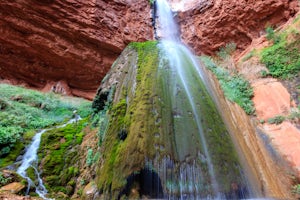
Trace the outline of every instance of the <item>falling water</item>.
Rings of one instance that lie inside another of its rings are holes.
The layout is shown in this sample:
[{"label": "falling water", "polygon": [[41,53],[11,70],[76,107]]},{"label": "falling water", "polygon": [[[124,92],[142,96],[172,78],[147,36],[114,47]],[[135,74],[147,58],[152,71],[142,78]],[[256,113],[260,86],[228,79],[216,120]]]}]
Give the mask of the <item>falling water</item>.
[{"label": "falling water", "polygon": [[[226,186],[220,184],[220,169],[217,174],[215,169],[222,166],[214,166],[216,155],[212,155],[211,150],[213,144],[207,141],[209,129],[204,130],[203,126],[211,126],[206,124],[206,117],[201,112],[202,109],[199,103],[201,99],[209,99],[205,88],[201,91],[197,87],[203,79],[203,75],[194,56],[188,48],[180,42],[178,28],[174,20],[169,6],[166,0],[156,0],[158,20],[158,30],[157,34],[160,38],[160,45],[166,60],[170,69],[164,68],[164,64],[160,67],[162,72],[169,71],[168,79],[167,83],[173,111],[174,130],[175,140],[187,140],[186,145],[196,146],[197,141],[199,144],[201,153],[197,152],[199,158],[206,166],[206,170],[197,162],[187,162],[187,157],[192,157],[190,152],[186,150],[190,147],[183,147],[178,144],[176,148],[179,164],[167,157],[160,161],[156,165],[157,171],[165,176],[162,181],[167,186],[168,194],[168,198],[191,199],[226,199],[225,194],[222,192]],[[245,198],[248,192],[252,193],[248,186],[243,186],[247,192],[242,194],[237,198]],[[237,173],[241,178],[244,185],[247,185],[243,175],[242,169],[238,167],[241,171]],[[171,165],[173,169],[177,169],[176,172],[180,175],[174,175],[174,170],[168,169]],[[189,125],[186,124],[186,116],[190,118]],[[196,131],[199,136],[193,136],[192,131]],[[185,139],[182,137],[196,137],[193,139]],[[221,138],[223,133],[219,133]],[[153,162],[148,165],[152,166]],[[198,142],[196,138],[200,138]]]},{"label": "falling water", "polygon": [[[45,197],[47,196],[45,196],[48,192],[43,183],[43,181],[40,176],[40,173],[38,169],[38,159],[37,152],[39,148],[42,134],[50,130],[57,128],[65,127],[67,125],[71,123],[74,123],[81,119],[80,116],[76,115],[75,118],[74,118],[70,120],[66,123],[62,125],[49,129],[44,129],[40,131],[33,137],[32,142],[26,150],[25,154],[23,156],[20,167],[17,169],[17,173],[27,180],[28,184],[26,194],[28,194],[31,187],[35,187],[35,191],[40,197],[44,199],[49,200],[50,199]],[[29,168],[32,167],[36,176],[37,180],[37,186],[34,182],[27,174],[27,169]]]},{"label": "falling water", "polygon": [[182,57],[183,53],[188,56],[188,59],[192,62],[196,69],[198,69],[197,64],[192,53],[182,44],[180,42],[179,36],[178,29],[173,19],[172,13],[166,0],[157,0],[157,6],[158,10],[159,20],[161,27],[162,41],[161,39],[162,46],[168,58],[170,66],[173,67],[176,72],[179,76],[180,81],[183,86],[185,94],[187,95],[188,101],[192,108],[192,112],[195,119],[201,140],[204,151],[205,156],[207,160],[211,181],[215,195],[219,192],[218,185],[214,171],[214,169],[208,149],[207,145],[200,122],[200,118],[196,110],[196,105],[191,93],[190,94],[191,89],[189,84],[188,76],[184,69],[185,61]]}]

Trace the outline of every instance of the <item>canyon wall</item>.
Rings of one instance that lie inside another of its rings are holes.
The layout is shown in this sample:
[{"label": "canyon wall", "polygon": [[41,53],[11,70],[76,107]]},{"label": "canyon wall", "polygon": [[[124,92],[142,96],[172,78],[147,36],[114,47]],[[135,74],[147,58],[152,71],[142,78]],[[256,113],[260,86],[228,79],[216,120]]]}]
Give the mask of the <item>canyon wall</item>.
[{"label": "canyon wall", "polygon": [[140,41],[151,40],[153,36],[150,7],[148,0],[136,1],[138,0],[116,0],[112,1],[98,0],[18,0],[14,1],[2,1],[0,4],[0,80],[7,79],[16,83],[24,82],[30,86],[55,90],[57,83],[63,82],[64,84],[66,93],[93,99],[94,94],[102,79],[114,61],[128,43],[132,41]]},{"label": "canyon wall", "polygon": [[218,81],[216,78],[208,69],[201,67],[205,75],[204,77],[204,81],[215,101],[225,123],[230,133],[237,150],[243,159],[244,167],[248,173],[252,175],[248,180],[255,186],[254,191],[262,191],[264,197],[279,199],[293,199],[295,198],[291,192],[292,185],[293,185],[291,173],[293,171],[290,166],[287,165],[283,157],[279,156],[273,146],[268,139],[268,136],[255,119],[246,115],[243,109],[235,103],[225,98],[224,94]]},{"label": "canyon wall", "polygon": [[[90,0],[86,1],[78,0],[45,0],[41,1],[33,0],[19,0],[15,1],[4,1],[0,3],[0,82],[7,79],[14,83],[24,83],[28,86],[46,90],[51,90],[92,99],[98,86],[113,62],[129,42],[151,40],[153,39],[153,29],[151,23],[151,8],[148,0],[116,0],[112,1],[98,0]],[[185,42],[192,47],[197,54],[212,54],[222,46],[231,42],[236,42],[238,50],[243,50],[256,38],[263,34],[265,28],[268,24],[276,26],[284,22],[296,13],[298,9],[298,0],[267,0],[263,1],[245,0],[232,1],[226,0],[193,0],[188,2],[175,0],[171,0],[174,4],[182,3],[176,8],[182,10],[177,12],[177,17],[180,24],[182,37]]]},{"label": "canyon wall", "polygon": [[[181,29],[182,38],[185,42],[187,44],[192,47],[197,54],[212,54],[221,47],[232,42],[237,43],[237,50],[244,50],[254,39],[258,38],[265,33],[264,29],[268,26],[276,27],[285,22],[298,11],[298,0],[238,0],[234,1],[228,0],[192,0],[192,6],[189,2],[182,3],[177,16]],[[174,9],[178,9],[178,0],[169,0],[172,2]]]}]

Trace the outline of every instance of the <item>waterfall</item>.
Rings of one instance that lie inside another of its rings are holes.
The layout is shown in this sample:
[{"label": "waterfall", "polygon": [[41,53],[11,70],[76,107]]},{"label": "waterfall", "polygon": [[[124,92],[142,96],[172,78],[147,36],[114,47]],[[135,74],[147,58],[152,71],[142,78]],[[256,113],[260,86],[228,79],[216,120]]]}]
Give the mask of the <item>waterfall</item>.
[{"label": "waterfall", "polygon": [[[195,120],[197,124],[198,131],[204,151],[205,156],[207,160],[211,181],[215,195],[219,193],[218,184],[216,180],[216,176],[214,172],[214,168],[211,159],[208,149],[206,140],[204,136],[202,126],[200,123],[200,118],[196,110],[196,104],[191,93],[190,94],[191,89],[189,83],[189,78],[184,68],[185,64],[185,60],[181,59],[182,52],[189,58],[187,58],[193,65],[197,69],[198,69],[197,64],[192,53],[182,44],[180,42],[178,30],[177,26],[173,18],[171,10],[166,0],[157,0],[157,4],[159,20],[159,24],[161,25],[161,31],[162,37],[161,41],[163,50],[164,50],[170,65],[179,77],[180,84],[183,85],[184,91],[189,103],[192,108],[192,113]],[[201,73],[197,70],[197,72]]]},{"label": "waterfall", "polygon": [[[45,196],[48,192],[44,185],[38,169],[38,157],[37,152],[39,148],[42,134],[48,131],[53,129],[65,127],[67,125],[71,123],[75,123],[82,118],[79,117],[81,116],[76,115],[73,119],[70,120],[66,123],[62,125],[54,127],[55,128],[44,129],[36,133],[36,134],[33,138],[31,143],[26,149],[26,151],[22,159],[21,164],[17,170],[17,173],[25,179],[27,180],[28,184],[27,190],[26,193],[27,195],[29,192],[31,187],[35,187],[35,192],[42,198],[46,200],[51,200]],[[37,180],[37,186],[32,179],[28,176],[27,171],[29,167],[32,167],[36,176]]]},{"label": "waterfall", "polygon": [[[178,28],[173,18],[173,14],[166,0],[156,0],[158,23],[157,34],[160,39],[160,46],[163,55],[161,59],[167,61],[169,68],[161,64],[159,71],[160,74],[165,74],[165,81],[169,88],[163,92],[169,94],[173,117],[174,135],[175,145],[177,157],[177,162],[169,158],[165,158],[159,162],[157,169],[164,177],[162,181],[167,187],[168,198],[174,199],[239,199],[256,195],[251,194],[251,188],[247,183],[244,176],[243,171],[235,162],[228,164],[225,156],[216,154],[214,148],[222,148],[222,142],[214,144],[212,137],[212,132],[217,133],[219,138],[226,137],[230,138],[224,131],[213,125],[208,123],[212,116],[208,116],[207,112],[212,114],[216,124],[219,119],[219,115],[215,113],[215,107],[208,103],[199,103],[203,101],[211,102],[212,101],[203,82],[203,76],[198,63],[195,57],[185,45],[181,43]],[[220,164],[233,166],[230,173],[235,174],[233,179],[228,174],[224,174],[224,170]],[[168,166],[176,166],[177,170],[170,173]],[[230,183],[224,184],[224,179],[235,180]],[[195,160],[191,163],[187,158],[191,158]],[[224,126],[221,121],[219,127]],[[178,174],[176,178],[174,178],[174,173]],[[194,147],[200,151],[195,150],[190,148]],[[238,181],[241,186],[236,186]],[[227,149],[233,148],[234,151],[233,145]],[[196,160],[201,160],[200,164]],[[149,163],[150,166],[154,163]]]}]

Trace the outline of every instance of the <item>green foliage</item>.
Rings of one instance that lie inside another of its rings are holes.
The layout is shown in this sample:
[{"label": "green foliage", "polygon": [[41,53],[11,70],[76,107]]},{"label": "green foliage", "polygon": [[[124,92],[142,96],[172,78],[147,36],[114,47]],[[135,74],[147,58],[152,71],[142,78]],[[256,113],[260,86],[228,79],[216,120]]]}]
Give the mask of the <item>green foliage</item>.
[{"label": "green foliage", "polygon": [[296,184],[298,185],[294,185],[292,188],[292,192],[295,194],[296,194],[300,195],[300,184]]},{"label": "green foliage", "polygon": [[106,110],[99,112],[100,119],[99,120],[99,129],[97,134],[98,138],[98,146],[102,146],[101,145],[104,139],[106,133],[109,126],[109,115],[108,115]]},{"label": "green foliage", "polygon": [[205,66],[209,69],[215,74],[218,79],[226,97],[230,100],[237,103],[239,105],[244,109],[247,114],[253,114],[255,110],[254,105],[251,99],[253,95],[253,90],[251,87],[250,83],[241,76],[237,74],[231,75],[229,72],[222,68],[218,67],[215,63],[211,58],[206,56],[202,56],[201,59]]},{"label": "green foliage", "polygon": [[288,117],[289,120],[299,120],[300,119],[300,115],[299,108],[297,109],[293,109]]},{"label": "green foliage", "polygon": [[299,72],[300,68],[300,40],[298,39],[297,41],[289,43],[286,41],[282,40],[282,41],[264,49],[261,54],[261,60],[266,66],[269,70],[269,74],[274,77],[276,77],[284,79],[289,78],[296,75]]},{"label": "green foliage", "polygon": [[5,185],[11,181],[11,178],[7,178],[2,174],[4,173],[0,172],[0,187],[4,185]]},{"label": "green foliage", "polygon": [[274,29],[270,26],[268,26],[265,31],[266,31],[266,37],[268,40],[272,40],[274,38],[275,34],[275,33]]},{"label": "green foliage", "polygon": [[261,77],[264,78],[268,76],[269,74],[270,73],[265,70],[261,70],[260,73]]},{"label": "green foliage", "polygon": [[256,52],[257,51],[253,50],[251,51],[242,58],[243,63],[244,62],[248,60],[253,57],[256,53]]},{"label": "green foliage", "polygon": [[0,162],[0,168],[1,168],[5,167],[14,163],[16,159],[20,154],[20,153],[23,149],[25,146],[23,142],[17,141],[14,146],[10,151],[5,157],[1,157]]},{"label": "green foliage", "polygon": [[62,123],[66,118],[72,118],[73,110],[77,110],[80,115],[84,117],[91,113],[91,103],[87,101],[73,98],[62,98],[61,96],[50,93],[46,94],[32,90],[5,84],[0,84],[0,126],[0,156],[7,155],[14,147],[16,142],[22,138],[24,133],[30,130],[44,128],[58,123]]},{"label": "green foliage", "polygon": [[4,127],[0,125],[0,144],[4,146],[4,147],[1,148],[0,152],[0,156],[4,155],[9,153],[11,149],[14,145],[20,138],[20,134],[22,133],[22,128],[20,127]]},{"label": "green foliage", "polygon": [[[142,43],[131,43],[127,49],[127,52],[131,52],[129,57],[135,61],[136,57],[138,57],[137,64],[137,72],[134,76],[136,77],[134,84],[136,83],[134,90],[134,96],[126,96],[133,90],[132,83],[121,85],[123,86],[118,85],[119,93],[120,94],[118,102],[114,102],[114,105],[110,108],[106,114],[109,115],[109,127],[106,126],[106,122],[104,122],[101,129],[105,130],[105,137],[102,144],[103,151],[101,155],[103,159],[103,166],[98,170],[97,183],[98,187],[105,192],[113,192],[113,197],[119,193],[117,191],[122,189],[126,184],[126,179],[134,170],[143,166],[145,157],[144,151],[150,152],[155,151],[153,147],[154,146],[148,147],[148,145],[141,147],[144,144],[149,144],[149,140],[153,138],[146,129],[140,122],[144,120],[145,122],[154,124],[155,119],[150,117],[153,111],[153,108],[151,102],[151,85],[155,77],[158,63],[158,54],[157,41],[149,41]],[[121,140],[118,134],[123,130],[127,130],[127,136],[125,140]],[[135,153],[133,159],[128,159],[127,155],[128,155],[138,151],[143,151],[140,153]],[[130,105],[128,105],[126,99],[129,99]]]},{"label": "green foliage", "polygon": [[155,0],[149,0],[149,2],[151,5],[154,4]]},{"label": "green foliage", "polygon": [[91,166],[93,163],[93,150],[92,149],[88,149],[87,157],[86,162],[87,166]]},{"label": "green foliage", "polygon": [[268,119],[268,123],[271,124],[276,124],[277,125],[282,123],[285,119],[285,117],[283,116],[276,116],[272,118],[270,118]]},{"label": "green foliage", "polygon": [[[79,156],[78,152],[82,139],[85,134],[84,131],[84,127],[86,126],[88,118],[86,118],[76,122],[78,123],[69,124],[64,127],[47,131],[42,136],[41,143],[39,151],[39,156],[43,170],[42,176],[45,180],[45,184],[49,186],[47,189],[51,192],[61,191],[69,195],[73,192],[72,180],[79,175],[79,171],[78,164]],[[66,186],[66,190],[62,190],[60,189]]]},{"label": "green foliage", "polygon": [[217,56],[224,60],[225,59],[229,57],[236,49],[236,44],[232,42],[232,43],[225,44],[227,45],[225,47],[221,47],[219,51],[217,52]]},{"label": "green foliage", "polygon": [[273,41],[274,45],[275,44],[279,43],[282,39],[282,35],[278,34],[275,33],[274,29],[270,26],[269,25],[266,29],[266,38],[271,41]]}]

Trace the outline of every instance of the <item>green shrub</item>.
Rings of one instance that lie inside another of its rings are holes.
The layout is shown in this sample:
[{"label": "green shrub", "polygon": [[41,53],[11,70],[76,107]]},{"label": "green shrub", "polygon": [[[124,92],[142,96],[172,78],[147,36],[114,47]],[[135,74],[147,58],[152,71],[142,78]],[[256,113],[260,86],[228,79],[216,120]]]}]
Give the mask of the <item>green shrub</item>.
[{"label": "green shrub", "polygon": [[266,28],[266,38],[269,40],[273,41],[274,45],[275,44],[279,43],[282,39],[282,35],[278,34],[276,34],[273,28],[269,26]]},{"label": "green shrub", "polygon": [[262,78],[264,78],[268,76],[270,74],[265,70],[261,70],[260,73]]},{"label": "green shrub", "polygon": [[300,118],[300,114],[299,109],[293,109],[289,115],[288,118],[290,120],[299,120]]},{"label": "green shrub", "polygon": [[236,49],[236,44],[232,42],[233,43],[229,43],[224,46],[226,47],[221,47],[219,51],[217,52],[217,56],[224,60],[225,59],[229,57]]},{"label": "green shrub", "polygon": [[211,70],[216,76],[220,83],[221,87],[224,92],[225,96],[230,100],[234,102],[235,102],[242,107],[247,114],[253,114],[255,110],[254,105],[251,99],[253,96],[253,90],[251,87],[250,83],[241,76],[237,74],[232,75],[226,70],[222,68],[217,66],[213,60],[209,57],[205,56],[201,56],[201,60],[209,70]]},{"label": "green shrub", "polygon": [[300,35],[296,33],[294,37],[291,41],[287,41],[287,35],[291,33],[285,31],[285,32],[275,34],[270,28],[267,28],[267,38],[273,39],[274,44],[262,50],[261,55],[261,62],[265,64],[269,71],[270,75],[277,78],[286,79],[297,75],[300,69]]},{"label": "green shrub", "polygon": [[4,177],[3,173],[1,171],[0,173],[0,187],[4,185],[5,185],[11,181],[11,178],[8,178]]},{"label": "green shrub", "polygon": [[293,186],[292,191],[294,194],[298,194],[299,196],[300,192],[300,184],[295,185]]},{"label": "green shrub", "polygon": [[23,133],[31,130],[44,128],[56,124],[61,123],[67,119],[72,117],[74,109],[78,111],[77,113],[83,117],[85,117],[91,114],[91,102],[82,99],[66,97],[62,98],[61,96],[51,93],[47,94],[32,90],[5,84],[0,84],[0,136],[0,156],[7,154],[14,148],[14,144],[23,137]]},{"label": "green shrub", "polygon": [[283,116],[276,116],[272,118],[270,118],[268,119],[268,123],[271,124],[276,124],[277,125],[282,123],[285,119],[285,117]]},{"label": "green shrub", "polygon": [[87,166],[91,166],[93,163],[93,150],[92,149],[88,149],[88,151],[86,161]]},{"label": "green shrub", "polygon": [[248,60],[254,56],[256,52],[257,51],[253,50],[251,51],[242,58],[243,63],[244,62]]},{"label": "green shrub", "polygon": [[9,153],[11,149],[12,148],[13,148],[15,143],[20,139],[20,134],[22,133],[23,129],[20,127],[4,127],[0,125],[0,143],[3,147],[0,150],[0,157]]},{"label": "green shrub", "polygon": [[269,70],[270,75],[274,77],[276,77],[284,79],[289,78],[296,75],[299,72],[300,68],[300,41],[297,41],[292,43],[288,43],[284,41],[264,49],[261,54],[261,60],[266,66]]}]

